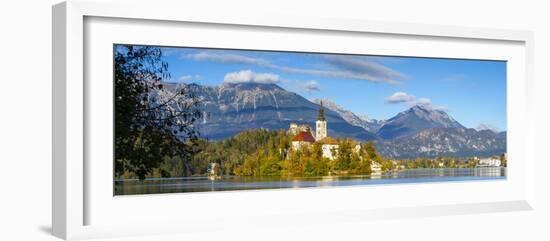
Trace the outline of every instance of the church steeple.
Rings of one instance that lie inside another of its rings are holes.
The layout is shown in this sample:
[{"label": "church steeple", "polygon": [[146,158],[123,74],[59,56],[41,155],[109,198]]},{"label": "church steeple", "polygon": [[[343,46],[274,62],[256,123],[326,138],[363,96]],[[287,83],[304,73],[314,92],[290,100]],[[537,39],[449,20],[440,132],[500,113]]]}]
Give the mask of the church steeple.
[{"label": "church steeple", "polygon": [[316,140],[319,141],[326,137],[327,137],[327,122],[324,115],[324,111],[322,101],[320,103],[320,107],[317,121],[316,122]]},{"label": "church steeple", "polygon": [[320,107],[318,115],[318,121],[325,121],[324,111],[323,106],[322,99],[320,102]]}]

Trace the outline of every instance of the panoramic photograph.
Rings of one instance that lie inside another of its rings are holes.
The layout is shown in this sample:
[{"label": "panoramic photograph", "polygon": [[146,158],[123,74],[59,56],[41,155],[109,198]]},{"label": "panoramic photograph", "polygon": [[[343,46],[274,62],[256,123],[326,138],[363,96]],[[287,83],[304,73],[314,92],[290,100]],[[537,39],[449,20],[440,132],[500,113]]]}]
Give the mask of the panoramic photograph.
[{"label": "panoramic photograph", "polygon": [[507,167],[506,78],[506,61],[501,61],[321,53],[155,46],[115,44],[113,48],[114,116],[114,195],[124,195],[324,187],[465,181],[505,180]]}]

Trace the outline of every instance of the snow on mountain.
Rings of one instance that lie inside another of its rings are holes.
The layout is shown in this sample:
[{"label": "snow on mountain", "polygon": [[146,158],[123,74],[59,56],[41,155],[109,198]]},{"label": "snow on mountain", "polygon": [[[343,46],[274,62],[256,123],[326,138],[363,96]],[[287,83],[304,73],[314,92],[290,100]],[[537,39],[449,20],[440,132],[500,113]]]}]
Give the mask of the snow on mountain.
[{"label": "snow on mountain", "polygon": [[438,156],[455,156],[459,157],[474,156],[488,156],[501,154],[506,152],[506,141],[505,134],[497,134],[489,130],[477,131],[475,129],[457,128],[434,128],[420,131],[414,135],[392,140],[376,142],[377,150],[384,156],[395,158],[437,157]]},{"label": "snow on mountain", "polygon": [[[496,132],[487,128],[470,129],[463,126],[442,110],[437,110],[423,106],[415,106],[385,121],[369,119],[358,115],[340,106],[333,101],[325,99],[323,104],[328,125],[329,135],[337,138],[345,137],[363,141],[373,140],[379,152],[385,156],[395,158],[429,157],[445,155],[452,156],[479,156],[501,154],[506,152],[506,132]],[[158,94],[161,99],[166,99],[182,86],[188,87],[201,101],[206,116],[199,124],[201,136],[211,140],[220,140],[234,135],[248,129],[262,128],[275,130],[288,129],[291,122],[308,125],[314,128],[320,106],[320,100],[310,101],[295,93],[287,91],[276,84],[268,83],[225,83],[219,86],[190,85],[166,83],[166,87]]]},{"label": "snow on mountain", "polygon": [[[314,128],[320,106],[295,93],[287,91],[275,84],[269,83],[225,83],[219,86],[212,86],[194,85],[192,91],[203,101],[204,111],[209,115],[200,126],[202,137],[217,140],[227,138],[245,130],[263,128],[275,130],[288,129],[291,122],[306,124]],[[376,139],[375,135],[360,127],[350,124],[337,113],[327,108],[325,115],[328,122],[328,134],[335,137],[348,137],[363,141]],[[177,84],[172,84],[172,88],[177,88]]]},{"label": "snow on mountain", "polygon": [[413,135],[425,129],[436,128],[465,128],[463,126],[451,117],[444,111],[430,108],[424,106],[416,105],[411,108],[398,114],[395,116],[387,120],[382,127],[378,130],[377,135],[384,139],[393,139]]},{"label": "snow on mountain", "polygon": [[361,116],[357,115],[351,111],[347,110],[330,99],[314,99],[313,102],[319,104],[321,100],[324,106],[329,109],[337,113],[345,120],[352,125],[361,127],[368,131],[375,133],[383,125],[385,121],[383,120],[370,119],[365,116]]}]

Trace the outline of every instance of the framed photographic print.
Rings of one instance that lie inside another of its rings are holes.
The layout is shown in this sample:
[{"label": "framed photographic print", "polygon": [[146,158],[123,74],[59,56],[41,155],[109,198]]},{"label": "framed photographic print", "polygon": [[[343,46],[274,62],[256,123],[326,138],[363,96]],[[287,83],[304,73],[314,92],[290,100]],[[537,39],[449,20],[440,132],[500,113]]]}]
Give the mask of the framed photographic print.
[{"label": "framed photographic print", "polygon": [[201,11],[180,7],[178,3],[156,3],[153,12],[145,3],[136,3],[130,10],[115,1],[108,3],[70,1],[53,7],[54,72],[53,225],[54,235],[67,239],[222,229],[246,225],[316,223],[345,218],[361,220],[382,218],[382,213],[397,218],[531,209],[535,161],[530,150],[533,139],[530,124],[530,81],[532,70],[532,36],[531,32],[393,23],[273,16],[242,17],[234,16],[210,16]]},{"label": "framed photographic print", "polygon": [[335,186],[506,179],[506,60],[474,60],[272,51],[150,46],[126,44],[113,44],[115,96],[114,195],[119,195]]}]

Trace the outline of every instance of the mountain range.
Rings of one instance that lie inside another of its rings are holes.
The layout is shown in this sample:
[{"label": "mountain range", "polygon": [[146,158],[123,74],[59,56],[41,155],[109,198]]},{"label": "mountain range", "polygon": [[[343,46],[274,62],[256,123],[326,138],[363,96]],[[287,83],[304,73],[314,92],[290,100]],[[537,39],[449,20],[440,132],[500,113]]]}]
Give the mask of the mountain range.
[{"label": "mountain range", "polygon": [[[506,132],[498,132],[488,129],[478,129],[466,128],[450,116],[444,111],[418,105],[412,107],[387,120],[377,120],[359,116],[328,99],[324,99],[325,115],[328,125],[328,135],[335,137],[347,137],[362,141],[374,141],[378,151],[384,156],[395,158],[405,158],[447,156],[486,156],[506,153]],[[251,83],[225,83],[218,86],[192,85],[187,86],[201,100],[206,116],[198,126],[202,137],[212,140],[221,140],[248,129],[260,128],[273,129],[288,129],[291,122],[315,126],[321,100],[316,99],[311,101],[295,93],[286,90],[275,84]],[[176,90],[180,84],[166,83],[167,90]]]},{"label": "mountain range", "polygon": [[[189,85],[190,89],[200,98],[207,116],[200,125],[200,130],[202,137],[212,140],[220,140],[234,135],[248,129],[264,128],[269,129],[288,129],[291,122],[315,126],[320,105],[314,103],[295,93],[287,91],[275,84],[241,83],[226,83],[219,86]],[[342,137],[346,136],[363,141],[378,139],[374,134],[359,126],[352,125],[336,112],[326,108],[325,116],[330,125],[327,133],[332,136]],[[168,88],[174,89],[178,86],[168,86]]]}]

